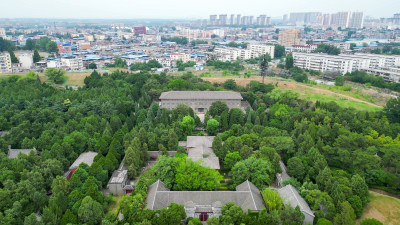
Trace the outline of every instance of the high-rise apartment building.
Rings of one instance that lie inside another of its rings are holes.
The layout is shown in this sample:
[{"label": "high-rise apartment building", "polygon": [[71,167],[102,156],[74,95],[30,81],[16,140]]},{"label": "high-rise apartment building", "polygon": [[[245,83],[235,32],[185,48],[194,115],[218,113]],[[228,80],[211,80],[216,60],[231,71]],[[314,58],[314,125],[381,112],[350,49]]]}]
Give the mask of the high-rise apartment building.
[{"label": "high-rise apartment building", "polygon": [[331,14],[323,14],[323,20],[322,25],[327,26],[331,25]]},{"label": "high-rise apartment building", "polygon": [[219,24],[222,25],[226,25],[227,23],[227,14],[222,14],[220,15],[219,16]]},{"label": "high-rise apartment building", "polygon": [[210,24],[212,25],[216,25],[217,23],[217,15],[210,15]]},{"label": "high-rise apartment building", "polygon": [[11,73],[12,71],[12,66],[10,54],[7,52],[0,52],[0,73]]},{"label": "high-rise apartment building", "polygon": [[266,15],[260,15],[257,19],[257,24],[262,26],[266,25],[266,17],[267,19]]},{"label": "high-rise apartment building", "polygon": [[364,23],[364,13],[362,12],[353,12],[351,16],[350,23],[349,27],[350,26],[352,28],[362,28]]},{"label": "high-rise apartment building", "polygon": [[236,15],[232,14],[230,16],[230,25],[234,25],[235,23],[235,16]]},{"label": "high-rise apartment building", "polygon": [[300,30],[294,29],[290,29],[292,30],[285,30],[279,31],[279,35],[278,39],[281,45],[286,46],[299,45],[301,37]]},{"label": "high-rise apartment building", "polygon": [[338,27],[345,28],[349,27],[350,17],[350,12],[340,12],[336,13],[335,23]]},{"label": "high-rise apartment building", "polygon": [[290,15],[289,24],[294,25],[300,25],[304,24],[305,18],[306,13],[302,13],[297,12],[293,13],[290,13]]},{"label": "high-rise apartment building", "polygon": [[288,15],[286,14],[284,15],[283,16],[283,23],[285,26],[288,22]]},{"label": "high-rise apartment building", "polygon": [[239,14],[237,14],[236,20],[236,24],[239,25],[241,24],[241,15]]},{"label": "high-rise apartment building", "polygon": [[248,22],[250,26],[251,25],[254,23],[254,16],[249,16]]}]

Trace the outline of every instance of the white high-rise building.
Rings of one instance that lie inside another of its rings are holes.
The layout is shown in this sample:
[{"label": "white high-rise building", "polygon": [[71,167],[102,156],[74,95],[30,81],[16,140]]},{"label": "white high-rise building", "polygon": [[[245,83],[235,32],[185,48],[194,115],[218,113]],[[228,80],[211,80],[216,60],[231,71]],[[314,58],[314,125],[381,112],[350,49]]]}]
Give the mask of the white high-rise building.
[{"label": "white high-rise building", "polygon": [[236,20],[236,24],[239,25],[241,24],[241,15],[239,14],[237,14]]},{"label": "white high-rise building", "polygon": [[336,16],[335,25],[339,26],[337,27],[345,28],[349,27],[350,17],[350,12],[340,12],[336,13]]},{"label": "white high-rise building", "polygon": [[352,28],[362,28],[364,23],[364,13],[362,12],[353,12],[351,16],[350,23],[349,27],[350,26]]},{"label": "white high-rise building", "polygon": [[236,15],[232,14],[230,16],[230,25],[234,25],[235,23],[235,16]]},{"label": "white high-rise building", "polygon": [[219,16],[219,24],[222,25],[226,25],[227,23],[227,14],[222,14],[220,15]]}]

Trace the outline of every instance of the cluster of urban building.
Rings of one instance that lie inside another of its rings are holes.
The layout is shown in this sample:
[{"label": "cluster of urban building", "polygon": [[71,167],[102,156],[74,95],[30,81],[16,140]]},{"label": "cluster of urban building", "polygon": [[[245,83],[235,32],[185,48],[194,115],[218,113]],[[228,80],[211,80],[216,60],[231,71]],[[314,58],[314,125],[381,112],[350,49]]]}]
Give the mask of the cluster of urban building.
[{"label": "cluster of urban building", "polygon": [[[41,21],[40,26],[28,26],[20,22],[11,22],[7,20],[4,24],[0,24],[0,37],[13,42],[20,49],[25,49],[25,45],[28,39],[39,40],[43,37],[47,37],[57,43],[58,51],[54,54],[40,52],[42,59],[37,62],[33,62],[33,50],[22,50],[14,51],[19,63],[11,63],[11,58],[7,51],[0,52],[0,73],[21,73],[29,71],[41,72],[48,68],[57,68],[69,71],[83,71],[93,67],[99,69],[112,66],[116,58],[120,58],[126,61],[127,68],[136,63],[145,63],[151,60],[157,60],[163,68],[155,68],[158,72],[165,71],[173,72],[178,70],[176,65],[178,61],[186,62],[194,61],[196,65],[186,70],[203,70],[206,63],[210,58],[225,61],[246,60],[259,57],[267,53],[274,59],[276,44],[284,46],[286,54],[293,54],[295,65],[307,69],[313,69],[323,71],[337,71],[343,74],[361,69],[383,77],[388,81],[399,81],[399,60],[397,55],[388,55],[370,54],[371,52],[382,48],[381,44],[393,44],[400,43],[400,14],[396,14],[389,18],[376,20],[365,17],[363,12],[340,12],[332,14],[326,14],[318,12],[307,12],[303,13],[290,13],[290,18],[287,14],[278,22],[273,22],[265,14],[257,17],[236,15],[211,15],[209,20],[200,24],[196,21],[176,22],[169,24],[149,24],[145,26],[135,23],[90,24],[71,26],[67,26],[61,22],[54,23]],[[318,54],[314,52],[320,44],[334,45],[340,49],[341,55]],[[235,45],[228,44],[235,41]]]},{"label": "cluster of urban building", "polygon": [[231,14],[228,19],[228,14],[220,14],[219,16],[217,15],[210,15],[209,24],[210,25],[255,25],[266,26],[271,24],[271,17],[267,17],[267,15],[259,15],[258,17],[250,16],[243,16],[240,14],[234,15],[236,14]]}]

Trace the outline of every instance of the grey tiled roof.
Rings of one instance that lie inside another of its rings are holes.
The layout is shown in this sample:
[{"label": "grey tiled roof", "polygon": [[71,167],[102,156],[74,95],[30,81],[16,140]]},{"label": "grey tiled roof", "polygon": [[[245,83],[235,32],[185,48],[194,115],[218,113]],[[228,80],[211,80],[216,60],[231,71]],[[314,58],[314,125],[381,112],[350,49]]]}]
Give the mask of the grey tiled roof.
[{"label": "grey tiled roof", "polygon": [[204,145],[208,147],[212,147],[212,143],[214,138],[214,136],[187,136],[187,147],[195,147],[199,146]]},{"label": "grey tiled roof", "polygon": [[81,163],[84,163],[90,166],[91,166],[95,157],[98,153],[97,152],[93,152],[89,151],[90,152],[85,152],[80,155],[69,168],[70,170],[78,168]]},{"label": "grey tiled roof", "polygon": [[30,155],[28,154],[32,151],[34,151],[36,154],[37,152],[35,148],[31,149],[11,149],[11,147],[9,147],[8,156],[8,158],[18,158],[19,153],[25,154],[26,155]]},{"label": "grey tiled roof", "polygon": [[188,100],[193,99],[216,100],[241,100],[243,99],[240,93],[236,92],[228,91],[171,91],[167,92],[163,92],[160,97],[160,100],[172,100],[178,99],[180,100],[185,99]]},{"label": "grey tiled roof", "polygon": [[171,191],[159,180],[149,187],[146,203],[146,208],[155,210],[168,207],[170,203],[174,203],[184,205],[190,204],[204,207],[211,206],[220,206],[225,204],[228,202],[232,202],[241,207],[246,213],[248,209],[255,210],[260,210],[265,208],[261,194],[255,186],[250,182],[246,181],[238,186],[236,191]]},{"label": "grey tiled roof", "polygon": [[129,171],[125,170],[118,170],[114,171],[109,181],[109,184],[121,184],[125,182],[127,178],[127,172]]},{"label": "grey tiled roof", "polygon": [[313,217],[315,216],[304,199],[301,197],[296,188],[295,188],[290,184],[277,190],[279,191],[278,192],[282,198],[285,204],[289,204],[293,207],[299,206],[301,212],[306,213]]},{"label": "grey tiled roof", "polygon": [[187,138],[188,158],[190,158],[194,161],[199,161],[201,165],[215,169],[219,170],[220,168],[219,159],[215,154],[212,149],[212,142],[214,138],[214,136],[188,136]]}]

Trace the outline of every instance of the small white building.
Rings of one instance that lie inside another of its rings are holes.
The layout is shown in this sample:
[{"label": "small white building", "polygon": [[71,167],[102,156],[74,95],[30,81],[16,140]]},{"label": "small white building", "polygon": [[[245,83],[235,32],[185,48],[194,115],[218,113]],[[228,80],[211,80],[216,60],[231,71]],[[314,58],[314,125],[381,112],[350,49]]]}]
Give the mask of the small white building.
[{"label": "small white building", "polygon": [[33,54],[31,53],[22,53],[24,54],[20,54],[18,57],[19,62],[21,63],[21,67],[24,69],[28,70],[29,69],[33,66]]},{"label": "small white building", "polygon": [[84,68],[83,63],[83,62],[82,58],[76,57],[63,57],[65,58],[61,58],[61,60],[62,66],[68,70],[80,70]]}]

